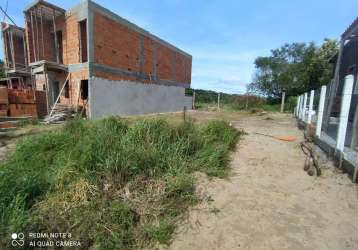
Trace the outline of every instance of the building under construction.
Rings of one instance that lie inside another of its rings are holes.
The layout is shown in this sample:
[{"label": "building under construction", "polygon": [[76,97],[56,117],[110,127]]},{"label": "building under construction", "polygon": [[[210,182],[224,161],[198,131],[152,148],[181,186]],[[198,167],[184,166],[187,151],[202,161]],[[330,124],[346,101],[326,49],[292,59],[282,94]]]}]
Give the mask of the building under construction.
[{"label": "building under construction", "polygon": [[1,85],[6,85],[8,89],[30,89],[43,94],[44,98],[39,98],[45,108],[45,113],[49,113],[57,105],[74,108],[84,108],[88,116],[93,118],[109,115],[125,115],[177,111],[182,110],[184,106],[191,109],[191,98],[185,96],[185,88],[190,88],[192,59],[190,55],[95,3],[89,0],[82,1],[71,9],[66,10],[42,0],[38,0],[24,9],[25,21],[25,28],[19,27],[12,24],[2,23],[2,33],[4,52],[4,63],[6,78],[1,80]]}]

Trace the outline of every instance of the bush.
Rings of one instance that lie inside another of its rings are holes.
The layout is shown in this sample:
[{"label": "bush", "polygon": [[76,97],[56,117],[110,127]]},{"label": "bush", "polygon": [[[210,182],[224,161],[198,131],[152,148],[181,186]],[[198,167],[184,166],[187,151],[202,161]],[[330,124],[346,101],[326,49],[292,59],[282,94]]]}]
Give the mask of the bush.
[{"label": "bush", "polygon": [[[71,232],[74,238],[80,240],[83,248],[106,249],[135,249],[157,243],[168,243],[172,234],[177,217],[198,200],[195,194],[193,171],[202,171],[211,176],[224,177],[228,169],[228,151],[233,150],[241,134],[224,121],[212,121],[200,127],[188,122],[174,126],[163,120],[157,119],[146,119],[138,121],[131,125],[119,118],[112,117],[103,120],[91,121],[74,120],[67,123],[63,129],[29,137],[20,142],[11,158],[0,165],[0,234],[6,235],[12,232]],[[6,247],[9,243],[7,237],[2,237],[1,244]]]}]

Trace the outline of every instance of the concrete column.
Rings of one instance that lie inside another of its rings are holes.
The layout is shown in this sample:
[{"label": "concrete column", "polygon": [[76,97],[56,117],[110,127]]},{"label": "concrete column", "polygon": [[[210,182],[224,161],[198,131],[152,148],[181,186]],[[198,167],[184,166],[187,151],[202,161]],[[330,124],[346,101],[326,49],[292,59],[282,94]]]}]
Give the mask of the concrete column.
[{"label": "concrete column", "polygon": [[298,119],[301,119],[301,111],[302,101],[302,97],[300,94],[299,99],[298,114]]},{"label": "concrete column", "polygon": [[297,117],[299,117],[299,113],[300,103],[300,96],[297,97],[297,102],[296,106],[295,115]]},{"label": "concrete column", "polygon": [[322,86],[321,88],[319,104],[317,117],[316,132],[316,136],[319,138],[321,136],[322,122],[323,118],[324,108],[326,93],[326,86]]},{"label": "concrete column", "polygon": [[354,82],[354,76],[352,75],[348,75],[345,77],[345,81],[342,96],[341,104],[340,117],[338,130],[337,137],[337,142],[336,149],[340,151],[341,152],[343,152],[345,141],[349,113],[351,101]]},{"label": "concrete column", "polygon": [[312,118],[313,109],[314,95],[314,90],[311,90],[310,95],[309,107],[308,114],[307,123],[310,124],[311,124]]},{"label": "concrete column", "polygon": [[285,112],[284,111],[285,99],[285,93],[283,90],[282,94],[281,103],[281,113]]},{"label": "concrete column", "polygon": [[302,94],[300,97],[300,101],[299,114],[299,119],[302,120],[303,106],[303,102],[304,98]]},{"label": "concrete column", "polygon": [[355,111],[354,120],[352,128],[353,129],[352,138],[351,148],[356,149],[358,149],[358,106],[356,106]]},{"label": "concrete column", "polygon": [[302,111],[302,119],[305,123],[306,121],[306,112],[307,102],[308,96],[307,92],[305,93],[304,94],[303,108]]}]

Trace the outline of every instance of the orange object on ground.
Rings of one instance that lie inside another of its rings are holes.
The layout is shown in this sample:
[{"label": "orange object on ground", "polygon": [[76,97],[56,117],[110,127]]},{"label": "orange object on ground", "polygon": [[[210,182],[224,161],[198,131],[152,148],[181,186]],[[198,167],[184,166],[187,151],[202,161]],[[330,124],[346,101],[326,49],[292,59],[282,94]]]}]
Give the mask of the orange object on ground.
[{"label": "orange object on ground", "polygon": [[269,137],[283,141],[295,141],[296,139],[296,137],[292,136],[275,136],[259,133],[254,133],[257,134]]}]

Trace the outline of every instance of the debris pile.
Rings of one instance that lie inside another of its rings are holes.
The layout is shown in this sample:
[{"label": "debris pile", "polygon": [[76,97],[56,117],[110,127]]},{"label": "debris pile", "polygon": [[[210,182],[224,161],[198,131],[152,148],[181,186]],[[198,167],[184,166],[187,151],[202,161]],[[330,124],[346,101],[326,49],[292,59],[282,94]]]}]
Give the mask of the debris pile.
[{"label": "debris pile", "polygon": [[49,114],[44,118],[44,122],[47,124],[52,123],[61,123],[75,116],[75,112],[76,113],[74,109],[68,106],[57,104],[51,115]]}]

